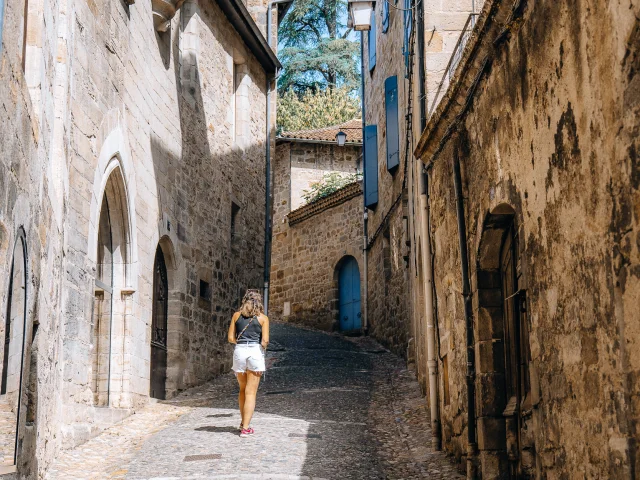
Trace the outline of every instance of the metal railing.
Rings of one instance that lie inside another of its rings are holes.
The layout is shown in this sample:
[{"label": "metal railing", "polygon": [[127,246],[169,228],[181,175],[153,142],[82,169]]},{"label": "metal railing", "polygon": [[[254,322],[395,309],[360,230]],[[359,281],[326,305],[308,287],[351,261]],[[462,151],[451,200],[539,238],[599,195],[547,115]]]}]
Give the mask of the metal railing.
[{"label": "metal railing", "polygon": [[451,79],[455,73],[455,72],[462,57],[465,47],[475,26],[478,13],[470,13],[465,23],[445,70],[442,78],[438,85],[438,89],[429,109],[428,116],[430,117],[439,103],[442,97],[446,92],[449,86]]}]

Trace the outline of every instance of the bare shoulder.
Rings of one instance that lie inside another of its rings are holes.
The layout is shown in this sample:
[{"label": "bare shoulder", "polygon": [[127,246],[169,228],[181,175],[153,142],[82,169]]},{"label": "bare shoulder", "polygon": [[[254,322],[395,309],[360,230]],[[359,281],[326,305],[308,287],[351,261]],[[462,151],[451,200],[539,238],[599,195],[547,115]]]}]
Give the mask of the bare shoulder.
[{"label": "bare shoulder", "polygon": [[239,317],[240,316],[240,312],[235,312],[232,317],[232,322],[234,322],[235,323]]},{"label": "bare shoulder", "polygon": [[259,319],[259,323],[260,321],[261,325],[268,324],[269,322],[269,320],[267,316],[263,314],[260,314]]}]

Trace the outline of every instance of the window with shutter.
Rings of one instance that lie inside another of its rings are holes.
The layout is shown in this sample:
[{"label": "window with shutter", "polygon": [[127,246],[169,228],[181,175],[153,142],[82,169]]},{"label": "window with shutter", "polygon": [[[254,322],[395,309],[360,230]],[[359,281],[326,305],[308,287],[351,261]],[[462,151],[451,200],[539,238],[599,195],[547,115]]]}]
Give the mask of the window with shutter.
[{"label": "window with shutter", "polygon": [[404,0],[404,34],[403,53],[405,57],[405,66],[408,70],[410,45],[409,44],[411,34],[413,18],[412,12],[411,8],[413,3],[412,0]]},{"label": "window with shutter", "polygon": [[376,64],[376,33],[375,10],[373,10],[371,14],[371,28],[368,32],[369,59],[369,70],[372,71]]},{"label": "window with shutter", "polygon": [[388,0],[383,0],[382,7],[382,32],[385,33],[388,31],[389,25],[389,5]]},{"label": "window with shutter", "polygon": [[399,132],[398,109],[398,89],[397,76],[393,76],[385,79],[385,102],[386,124],[387,169],[388,171],[393,172],[399,165]]},{"label": "window with shutter", "polygon": [[367,125],[364,130],[365,140],[364,184],[365,194],[365,207],[373,209],[378,202],[378,154],[377,131],[377,125]]}]

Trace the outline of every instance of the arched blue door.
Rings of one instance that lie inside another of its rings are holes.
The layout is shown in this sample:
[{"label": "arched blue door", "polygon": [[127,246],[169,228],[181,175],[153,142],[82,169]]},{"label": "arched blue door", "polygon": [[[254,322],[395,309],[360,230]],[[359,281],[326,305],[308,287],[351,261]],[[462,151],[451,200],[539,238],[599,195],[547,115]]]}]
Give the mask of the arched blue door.
[{"label": "arched blue door", "polygon": [[354,257],[347,257],[343,263],[339,272],[339,301],[340,329],[344,331],[357,330],[361,328],[360,290],[360,276],[357,262]]}]

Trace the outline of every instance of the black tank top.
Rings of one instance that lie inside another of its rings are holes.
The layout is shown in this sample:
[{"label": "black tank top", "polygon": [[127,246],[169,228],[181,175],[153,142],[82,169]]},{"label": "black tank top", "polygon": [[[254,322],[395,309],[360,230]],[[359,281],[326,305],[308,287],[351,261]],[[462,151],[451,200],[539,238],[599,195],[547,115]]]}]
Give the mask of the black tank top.
[{"label": "black tank top", "polygon": [[252,321],[248,327],[247,326],[251,320],[252,317],[245,317],[241,314],[236,321],[236,333],[244,332],[237,339],[238,343],[252,342],[253,343],[260,343],[262,339],[262,327],[257,316],[254,316]]}]

